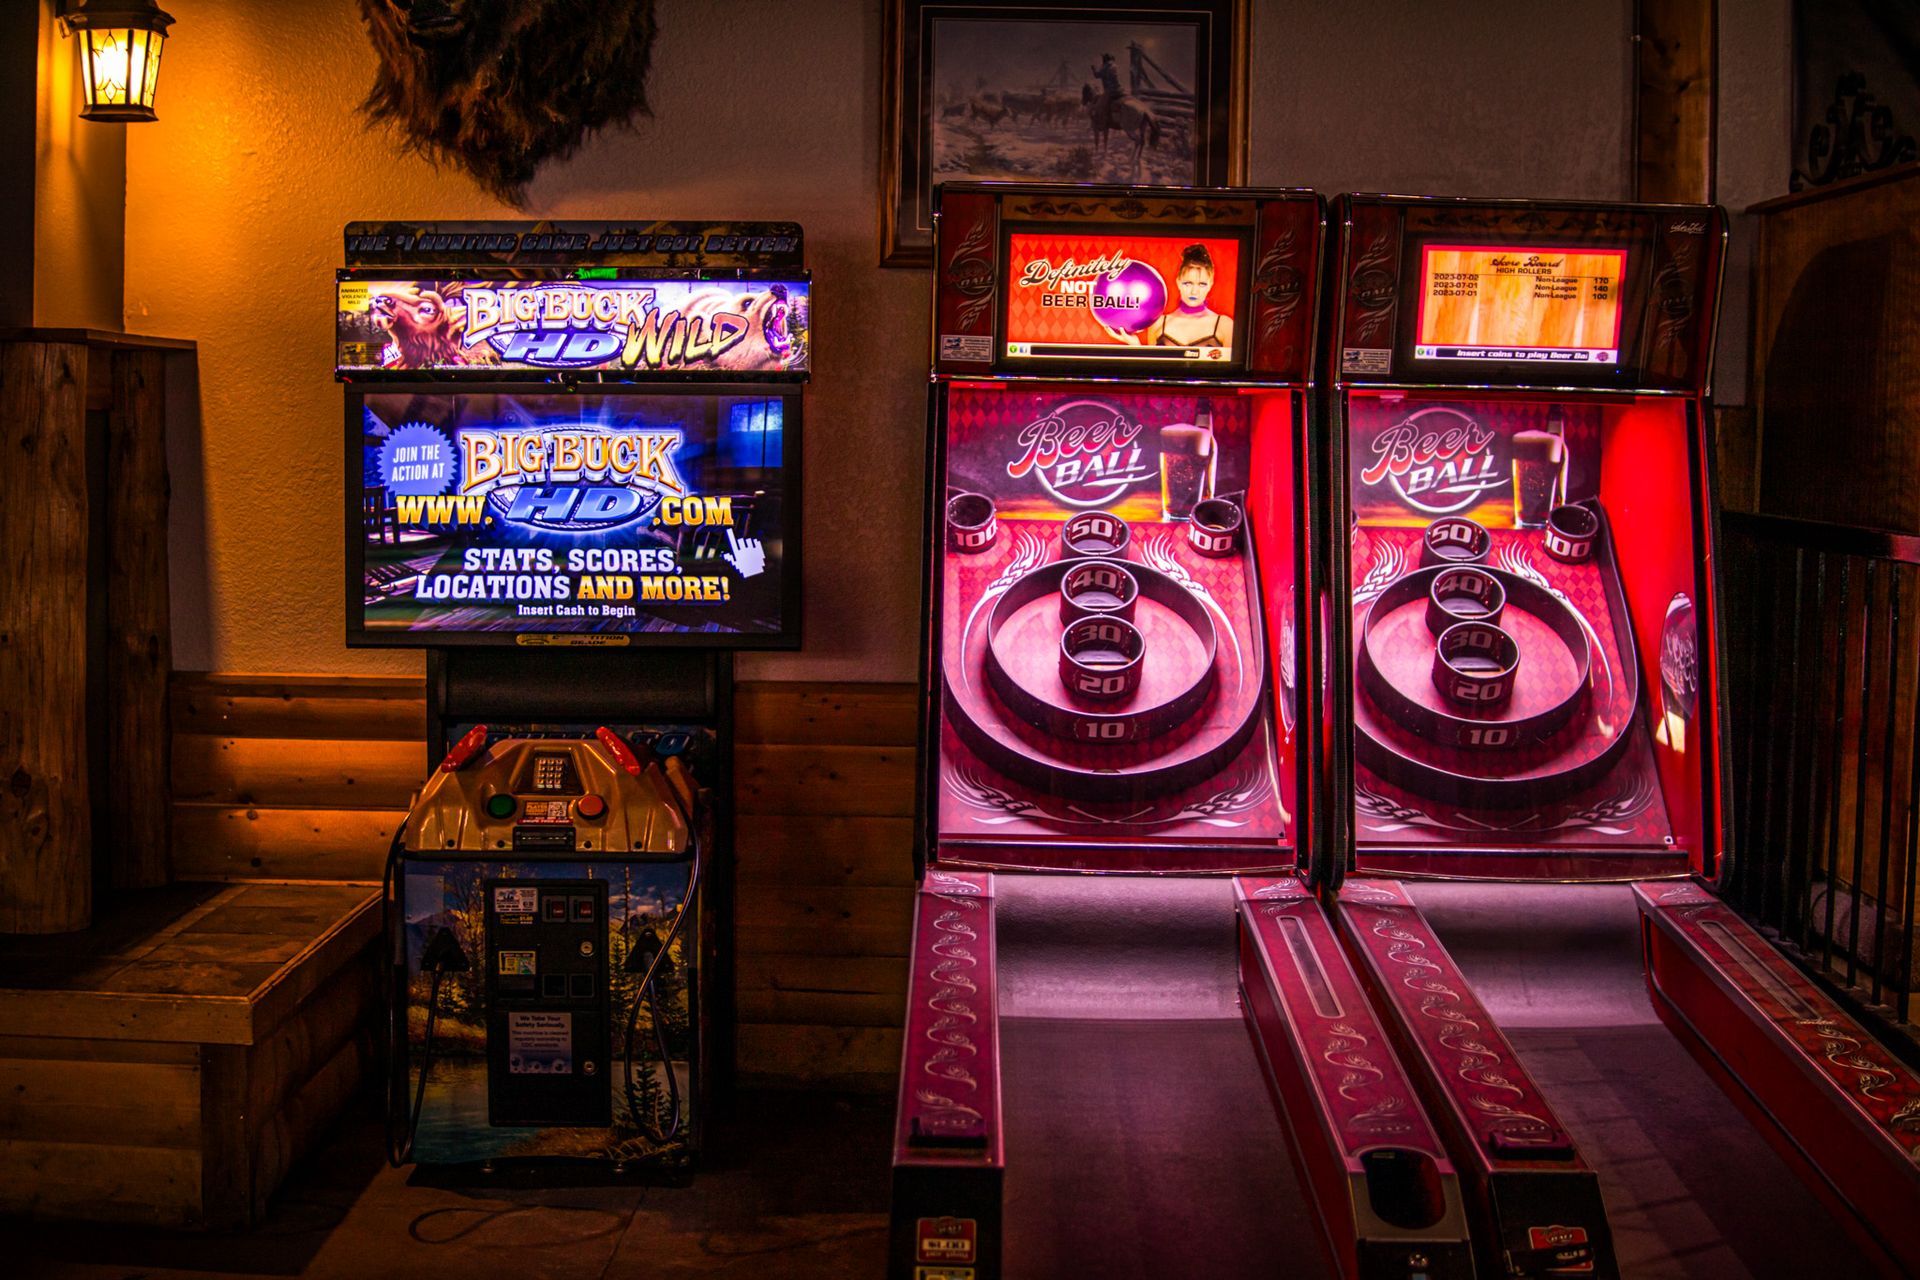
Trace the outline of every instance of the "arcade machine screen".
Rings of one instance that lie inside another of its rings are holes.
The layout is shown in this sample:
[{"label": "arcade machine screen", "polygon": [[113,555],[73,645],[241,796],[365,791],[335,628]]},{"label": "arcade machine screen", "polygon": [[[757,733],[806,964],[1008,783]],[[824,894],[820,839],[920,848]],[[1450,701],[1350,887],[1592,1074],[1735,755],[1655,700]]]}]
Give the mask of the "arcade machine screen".
[{"label": "arcade machine screen", "polygon": [[1233,321],[1242,308],[1238,285],[1245,253],[1241,240],[1214,235],[1162,236],[1016,231],[1008,236],[1005,335],[1007,364],[1031,366],[1051,361],[1108,362],[1140,365],[1138,376],[1184,376],[1194,365],[1212,371],[1244,366],[1245,344]]},{"label": "arcade machine screen", "polygon": [[1422,250],[1415,359],[1497,362],[1616,364],[1619,358],[1620,292],[1628,254],[1619,248],[1578,251],[1535,248],[1428,244]]},{"label": "arcade machine screen", "polygon": [[[942,861],[1091,870],[1202,869],[1288,862],[1296,694],[1294,457],[1305,408],[1296,388],[1259,385],[1248,369],[1252,201],[1240,202],[1241,225],[1133,228],[1011,220],[971,240],[998,250],[998,277],[979,304],[992,307],[991,335],[938,334],[941,364],[975,354],[996,380],[942,380],[938,390],[933,660],[939,697],[928,792]],[[957,235],[949,208],[943,238]]]},{"label": "arcade machine screen", "polygon": [[[1371,288],[1372,313],[1351,304],[1342,346],[1354,696],[1356,831],[1362,863],[1406,870],[1423,850],[1482,856],[1531,850],[1567,874],[1636,874],[1708,856],[1697,670],[1706,561],[1697,389],[1697,356],[1705,231],[1645,215],[1543,234],[1470,240],[1444,231],[1420,236],[1420,209],[1409,212],[1398,285],[1386,268],[1370,281],[1349,280],[1349,303]],[[1471,857],[1430,870],[1515,870]]]},{"label": "arcade machine screen", "polygon": [[364,391],[350,397],[349,413],[358,417],[352,464],[363,478],[349,573],[354,585],[350,640],[357,644],[513,643],[519,633],[590,633],[662,643],[751,646],[792,642],[797,583],[788,518],[784,394],[514,391]]}]

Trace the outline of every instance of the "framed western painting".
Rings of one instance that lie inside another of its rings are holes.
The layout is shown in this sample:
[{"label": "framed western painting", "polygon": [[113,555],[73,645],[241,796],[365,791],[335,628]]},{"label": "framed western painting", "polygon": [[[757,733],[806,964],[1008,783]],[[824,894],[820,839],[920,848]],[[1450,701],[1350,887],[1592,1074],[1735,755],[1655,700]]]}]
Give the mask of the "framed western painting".
[{"label": "framed western painting", "polygon": [[1133,3],[1062,0],[1041,4],[1004,0],[889,0],[883,40],[882,265],[924,265],[930,260],[932,189],[941,182],[959,178],[1150,185],[1229,185],[1244,181],[1247,141],[1247,0],[1143,0]]}]

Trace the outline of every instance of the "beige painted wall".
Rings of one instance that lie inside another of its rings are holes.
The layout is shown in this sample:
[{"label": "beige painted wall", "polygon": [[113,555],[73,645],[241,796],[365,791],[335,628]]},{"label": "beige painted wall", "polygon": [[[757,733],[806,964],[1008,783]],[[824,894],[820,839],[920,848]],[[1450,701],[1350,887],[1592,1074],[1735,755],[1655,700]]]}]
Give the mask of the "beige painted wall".
[{"label": "beige painted wall", "polygon": [[[177,666],[252,671],[418,671],[417,653],[349,651],[342,644],[341,392],[330,376],[330,282],[347,219],[387,217],[792,217],[805,224],[816,281],[816,350],[806,429],[806,650],[743,660],[747,678],[913,680],[915,670],[928,289],[921,273],[877,269],[878,0],[662,0],[651,92],[657,116],[601,138],[536,180],[525,212],[502,207],[454,170],[438,171],[365,128],[354,110],[374,67],[351,0],[175,2],[159,123],[132,134],[128,158],[127,321],[131,329],[198,338],[201,345],[199,447],[176,441],[175,648]],[[1254,183],[1453,193],[1621,198],[1627,190],[1629,0],[1574,4],[1495,0],[1442,7],[1417,0],[1253,0]]]}]

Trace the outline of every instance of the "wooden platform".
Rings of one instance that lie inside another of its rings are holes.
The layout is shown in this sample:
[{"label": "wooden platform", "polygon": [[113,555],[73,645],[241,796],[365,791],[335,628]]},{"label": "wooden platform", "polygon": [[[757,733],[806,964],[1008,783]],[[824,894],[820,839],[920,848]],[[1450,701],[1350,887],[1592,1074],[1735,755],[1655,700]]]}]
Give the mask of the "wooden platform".
[{"label": "wooden platform", "polygon": [[[823,1088],[891,1094],[899,1064],[914,889],[911,852],[915,776],[916,690],[910,685],[745,682],[737,686],[735,770],[739,1072],[744,1086]],[[425,682],[401,678],[180,673],[173,677],[173,855],[176,875],[197,880],[373,880],[408,800],[425,775]]]},{"label": "wooden platform", "polygon": [[261,883],[183,884],[104,900],[90,929],[70,934],[0,937],[0,1212],[197,1227],[234,1227],[254,1223],[288,1170],[362,1081],[372,1061],[377,998],[374,946],[379,929],[378,889],[373,885]]}]

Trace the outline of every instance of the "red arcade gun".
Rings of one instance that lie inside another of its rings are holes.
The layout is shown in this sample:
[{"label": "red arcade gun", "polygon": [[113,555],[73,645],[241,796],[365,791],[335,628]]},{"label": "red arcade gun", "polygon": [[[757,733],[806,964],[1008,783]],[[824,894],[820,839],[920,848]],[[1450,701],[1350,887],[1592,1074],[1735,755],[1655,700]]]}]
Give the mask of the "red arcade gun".
[{"label": "red arcade gun", "polygon": [[[1640,1185],[1606,1125],[1589,1121],[1579,1145],[1561,1112],[1589,1117],[1609,1079],[1623,1082],[1617,1108],[1683,1168],[1688,1134],[1706,1130],[1742,1167],[1744,1186],[1718,1192],[1754,1211],[1766,1267],[1840,1267],[1826,1211],[1854,1230],[1862,1260],[1919,1259],[1914,1078],[1711,891],[1729,862],[1722,816],[1728,750],[1720,679],[1708,388],[1726,224],[1719,208],[1359,196],[1339,200],[1330,290],[1328,443],[1332,604],[1330,769],[1339,800],[1308,882],[1242,880],[1248,1008],[1283,1097],[1324,1081],[1327,1052],[1351,1067],[1352,1088],[1318,1089],[1324,1124],[1357,1148],[1424,1106],[1441,1136],[1467,1207],[1481,1276],[1617,1275],[1647,1261],[1617,1247],[1594,1168],[1610,1169],[1610,1196],[1636,1205],[1675,1191]],[[1301,1012],[1325,1004],[1329,985],[1297,938],[1331,926],[1387,1033],[1379,1044],[1356,1022],[1315,1040]],[[1355,1224],[1351,1274],[1415,1274],[1369,1263],[1368,1240],[1391,1241],[1393,1224],[1371,1224],[1335,1168],[1309,1180],[1328,1222]],[[1403,1070],[1412,1094],[1381,1085]]]},{"label": "red arcade gun", "polygon": [[[1308,401],[1324,206],[1313,192],[947,183],[937,193],[920,797],[915,859],[920,879],[896,1135],[891,1275],[997,1277],[1004,1244],[1035,1274],[1100,1273],[1099,1247],[1126,1250],[1155,1197],[1101,1199],[1126,1182],[1125,1161],[1159,1156],[1095,1148],[1116,1133],[1167,1144],[1156,1195],[1180,1211],[1180,1138],[1210,1152],[1218,1135],[1178,1132],[1194,1096],[1165,1077],[1238,1070],[1240,1109],[1272,1143],[1248,1159],[1285,1169],[1233,1000],[1230,872],[1291,872],[1315,811],[1306,793],[1314,725],[1303,713],[1302,674],[1313,669],[1306,624]],[[1144,1018],[1141,1007],[1183,981],[1222,1019],[1192,1023]],[[1074,1233],[1057,1200],[1105,1235],[1091,1253],[1042,1258]],[[1045,1090],[1075,1081],[1089,1086],[1068,1100]]]}]

